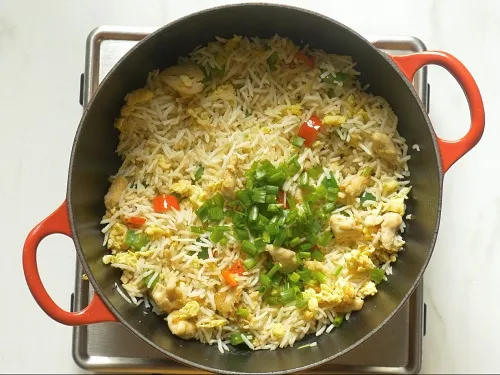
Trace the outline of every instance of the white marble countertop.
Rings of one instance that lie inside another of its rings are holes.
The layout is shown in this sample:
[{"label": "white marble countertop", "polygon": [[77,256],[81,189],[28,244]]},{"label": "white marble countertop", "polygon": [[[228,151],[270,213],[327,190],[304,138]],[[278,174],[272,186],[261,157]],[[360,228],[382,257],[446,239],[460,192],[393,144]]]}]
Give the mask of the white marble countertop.
[{"label": "white marble countertop", "polygon": [[[36,304],[27,289],[21,267],[22,245],[29,230],[60,204],[65,195],[68,161],[74,135],[82,110],[78,102],[79,78],[84,68],[85,39],[92,28],[105,24],[139,26],[158,26],[196,10],[225,3],[222,1],[152,1],[146,2],[118,0],[108,1],[38,1],[0,1],[0,125],[1,129],[0,168],[4,177],[0,185],[0,195],[4,202],[0,220],[1,246],[0,270],[2,277],[0,288],[5,301],[0,313],[0,372],[62,373],[79,372],[71,357],[71,329],[49,319]],[[433,0],[409,1],[396,0],[320,1],[297,1],[288,3],[316,10],[342,22],[365,34],[394,34],[419,36],[430,49],[443,49],[457,56],[473,73],[482,92],[487,114],[486,132],[479,145],[447,173],[444,185],[443,211],[439,236],[434,255],[425,275],[425,298],[428,308],[427,334],[424,340],[423,373],[500,372],[500,356],[495,348],[500,334],[500,302],[497,298],[500,284],[500,249],[495,240],[500,222],[499,169],[495,157],[500,139],[500,116],[494,109],[500,101],[497,85],[500,79],[498,43],[500,6],[498,1]],[[429,78],[432,87],[431,114],[438,135],[454,139],[465,133],[469,122],[466,104],[457,84],[441,69],[431,67]],[[75,253],[72,241],[61,236],[52,236],[43,242],[39,258],[42,276],[51,294],[60,305],[68,307],[73,285]]]}]

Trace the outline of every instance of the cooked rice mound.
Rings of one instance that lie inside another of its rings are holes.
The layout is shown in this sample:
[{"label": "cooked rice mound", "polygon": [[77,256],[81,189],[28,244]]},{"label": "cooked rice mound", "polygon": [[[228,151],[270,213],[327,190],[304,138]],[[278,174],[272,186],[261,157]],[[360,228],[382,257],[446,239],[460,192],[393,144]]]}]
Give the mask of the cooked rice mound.
[{"label": "cooked rice mound", "polygon": [[[255,350],[292,346],[307,334],[319,335],[333,331],[353,312],[361,309],[365,298],[377,294],[377,284],[385,281],[404,243],[402,237],[407,197],[410,191],[407,146],[397,130],[397,118],[386,100],[366,92],[351,57],[331,54],[296,44],[277,35],[268,40],[235,36],[230,39],[219,38],[179,59],[177,66],[150,72],[144,87],[128,94],[115,126],[119,132],[118,153],[122,159],[121,168],[110,178],[111,186],[105,198],[106,213],[102,220],[105,245],[111,252],[103,256],[103,262],[123,271],[117,291],[130,303],[138,306],[142,303],[164,318],[172,333],[180,337],[217,345],[221,352],[229,350],[231,344],[241,344]],[[307,137],[297,137],[304,123],[313,118],[321,126],[307,147]],[[172,202],[160,201],[165,195],[179,203],[178,211]],[[157,209],[157,197],[164,208]],[[273,185],[270,181],[285,178]]]}]

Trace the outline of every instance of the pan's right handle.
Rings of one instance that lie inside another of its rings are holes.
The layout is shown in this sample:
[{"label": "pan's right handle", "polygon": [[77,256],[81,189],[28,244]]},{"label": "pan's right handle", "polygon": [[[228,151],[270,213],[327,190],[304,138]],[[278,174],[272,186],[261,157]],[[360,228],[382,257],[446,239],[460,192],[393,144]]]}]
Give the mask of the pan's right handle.
[{"label": "pan's right handle", "polygon": [[411,83],[416,72],[425,65],[433,64],[438,65],[446,69],[457,80],[464,92],[468,102],[471,120],[470,128],[466,135],[458,140],[452,141],[443,139],[438,137],[438,141],[441,157],[443,172],[445,172],[459,159],[476,145],[483,135],[485,123],[485,115],[483,101],[478,87],[474,79],[471,74],[463,64],[455,57],[443,51],[425,51],[402,56],[391,56],[392,59],[398,66],[409,80]]},{"label": "pan's right handle", "polygon": [[53,319],[63,324],[73,326],[90,324],[104,322],[117,321],[117,319],[110,311],[98,295],[95,294],[88,306],[84,309],[78,312],[69,312],[62,309],[52,300],[42,283],[38,269],[37,260],[37,252],[38,246],[42,239],[51,234],[58,233],[72,237],[66,201],[49,216],[39,224],[29,233],[25,242],[23,253],[23,264],[24,272],[27,284],[33,296],[43,311]]}]

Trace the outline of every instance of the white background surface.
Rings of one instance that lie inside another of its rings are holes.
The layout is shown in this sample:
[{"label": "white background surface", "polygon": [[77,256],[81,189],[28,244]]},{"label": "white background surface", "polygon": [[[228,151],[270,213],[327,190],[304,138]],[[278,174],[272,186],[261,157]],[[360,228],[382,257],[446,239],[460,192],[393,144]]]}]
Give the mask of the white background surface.
[{"label": "white background surface", "polygon": [[[65,197],[67,169],[72,142],[82,110],[78,102],[80,73],[84,70],[85,40],[90,30],[100,25],[158,26],[194,11],[225,2],[219,1],[34,1],[0,1],[0,157],[2,210],[0,216],[0,272],[2,279],[0,286],[4,301],[0,313],[0,372],[64,373],[81,371],[74,365],[71,355],[71,329],[49,319],[34,302],[25,284],[21,264],[21,253],[24,240],[30,229],[59,205]],[[478,146],[450,170],[445,179],[441,228],[434,255],[425,276],[425,300],[428,306],[427,335],[424,339],[423,373],[499,372],[500,358],[496,347],[500,333],[498,289],[500,285],[500,248],[497,244],[500,207],[499,171],[496,155],[500,138],[500,116],[497,111],[500,101],[497,86],[500,81],[498,39],[500,32],[500,2],[483,0],[353,1],[291,1],[287,2],[326,14],[365,34],[395,34],[419,36],[430,49],[443,49],[455,55],[472,71],[483,94],[487,119],[485,135]],[[439,68],[431,68],[429,78],[432,87],[431,114],[438,135],[450,138],[460,137],[468,128],[468,113],[465,101],[457,84]],[[73,285],[75,253],[71,240],[54,235],[43,242],[39,256],[42,276],[52,296],[61,306],[68,307]]]}]

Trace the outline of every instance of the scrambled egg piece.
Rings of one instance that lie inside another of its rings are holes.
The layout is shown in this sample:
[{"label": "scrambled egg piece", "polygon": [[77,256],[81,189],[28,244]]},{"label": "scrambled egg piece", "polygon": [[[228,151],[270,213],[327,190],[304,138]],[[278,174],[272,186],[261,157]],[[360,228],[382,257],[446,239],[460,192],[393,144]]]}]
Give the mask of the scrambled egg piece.
[{"label": "scrambled egg piece", "polygon": [[111,229],[108,239],[107,244],[108,249],[115,251],[125,251],[130,247],[125,243],[125,238],[128,228],[124,224],[120,223],[115,223]]},{"label": "scrambled egg piece", "polygon": [[187,180],[181,180],[172,185],[171,188],[172,191],[186,197],[189,196],[190,201],[197,207],[202,206],[203,202],[207,197],[207,193],[199,187],[191,184],[191,182]]},{"label": "scrambled egg piece", "polygon": [[168,162],[167,161],[163,155],[160,155],[159,159],[158,157],[157,165],[164,170],[168,170],[169,169],[172,167],[172,164]]},{"label": "scrambled egg piece", "polygon": [[377,293],[377,289],[375,283],[372,281],[368,281],[360,288],[359,293],[362,297],[371,296],[375,295]]},{"label": "scrambled egg piece", "polygon": [[278,323],[274,323],[272,326],[272,337],[277,340],[281,340],[284,336],[285,334],[285,330],[282,325],[283,324]]},{"label": "scrambled egg piece", "polygon": [[215,100],[220,99],[228,101],[234,100],[235,98],[235,89],[233,85],[231,84],[225,84],[217,87],[212,94],[209,95],[209,98]]},{"label": "scrambled egg piece", "polygon": [[356,116],[358,116],[365,122],[369,121],[369,116],[367,112],[362,109],[360,109],[356,114]]},{"label": "scrambled egg piece", "polygon": [[334,286],[326,284],[321,284],[321,290],[318,292],[311,288],[307,288],[302,294],[304,298],[308,301],[308,311],[313,317],[315,311],[319,308],[333,308],[338,312],[358,311],[363,306],[363,300],[356,296],[356,292],[354,287],[351,283],[343,281],[337,281]]},{"label": "scrambled egg piece", "polygon": [[222,327],[227,324],[227,320],[225,319],[211,319],[211,320],[203,322],[199,322],[195,325],[200,328],[218,328]]},{"label": "scrambled egg piece", "polygon": [[234,35],[232,39],[227,40],[224,46],[226,50],[230,50],[238,48],[240,44],[242,37],[237,35]]},{"label": "scrambled egg piece", "polygon": [[153,92],[147,89],[143,88],[132,91],[125,96],[125,100],[128,105],[133,106],[140,103],[145,102],[153,98]]},{"label": "scrambled egg piece", "polygon": [[166,236],[170,235],[170,231],[167,229],[163,229],[157,226],[152,225],[152,226],[147,227],[145,230],[145,232],[150,238],[157,239],[161,238],[162,236]]},{"label": "scrambled egg piece", "polygon": [[197,316],[200,310],[200,307],[197,301],[191,301],[186,303],[184,307],[177,311],[177,318],[180,319],[187,319],[192,318]]},{"label": "scrambled egg piece", "polygon": [[269,134],[271,133],[271,129],[267,126],[265,126],[261,128],[261,131],[265,134]]},{"label": "scrambled egg piece", "polygon": [[347,266],[349,270],[360,273],[369,271],[375,268],[375,266],[370,258],[366,252],[362,252],[358,250],[352,250],[351,252],[345,255],[345,261]]},{"label": "scrambled egg piece", "polygon": [[405,212],[405,207],[404,198],[400,197],[396,197],[396,198],[391,199],[383,205],[383,212],[393,212],[398,214],[402,216]]},{"label": "scrambled egg piece", "polygon": [[137,264],[138,256],[136,253],[129,251],[127,252],[120,252],[114,255],[105,255],[103,258],[103,263],[105,264],[109,264],[114,263],[126,265],[135,268]]},{"label": "scrambled egg piece", "polygon": [[293,104],[295,105],[289,105],[283,108],[282,108],[280,112],[282,116],[286,116],[286,115],[290,114],[294,115],[299,116],[302,114],[302,105],[298,104]]},{"label": "scrambled egg piece", "polygon": [[395,180],[390,180],[392,181],[385,182],[382,184],[382,188],[383,190],[386,194],[390,194],[398,189],[399,185],[399,183]]},{"label": "scrambled egg piece", "polygon": [[336,127],[340,126],[346,122],[346,118],[345,116],[333,115],[328,115],[323,118],[322,123],[323,125]]}]

